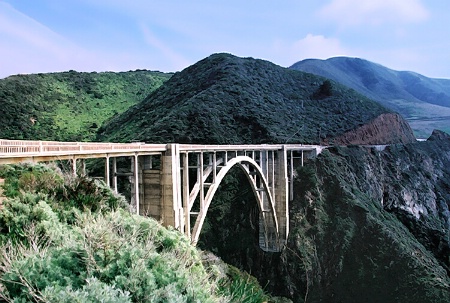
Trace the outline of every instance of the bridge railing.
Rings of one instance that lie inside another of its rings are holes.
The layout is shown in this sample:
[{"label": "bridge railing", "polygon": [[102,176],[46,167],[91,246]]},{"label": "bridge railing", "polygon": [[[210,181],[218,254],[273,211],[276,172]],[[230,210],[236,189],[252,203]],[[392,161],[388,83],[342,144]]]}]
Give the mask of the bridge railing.
[{"label": "bridge railing", "polygon": [[163,144],[155,144],[133,143],[103,143],[99,142],[94,143],[74,142],[41,141],[11,140],[0,139],[0,155],[21,154],[41,154],[57,152],[74,152],[93,151],[91,152],[99,151],[136,151],[147,150],[164,151],[167,145]]},{"label": "bridge railing", "polygon": [[287,145],[277,144],[270,144],[248,145],[209,145],[187,144],[180,144],[180,151],[238,151],[242,151],[273,150],[279,150],[284,147],[289,150],[311,150],[320,148],[320,146],[314,145],[292,144]]},{"label": "bridge railing", "polygon": [[[77,152],[78,153],[89,152],[96,153],[112,151],[114,152],[125,151],[146,151],[165,152],[167,144],[148,144],[139,142],[129,143],[109,143],[95,142],[91,143],[85,142],[69,142],[47,141],[10,140],[0,139],[0,157],[15,154],[30,154],[63,153]],[[185,152],[204,152],[227,151],[249,151],[278,150],[285,148],[288,150],[319,150],[323,147],[313,145],[291,144],[287,145],[276,144],[248,145],[209,145],[187,144],[179,144],[180,151]]]}]

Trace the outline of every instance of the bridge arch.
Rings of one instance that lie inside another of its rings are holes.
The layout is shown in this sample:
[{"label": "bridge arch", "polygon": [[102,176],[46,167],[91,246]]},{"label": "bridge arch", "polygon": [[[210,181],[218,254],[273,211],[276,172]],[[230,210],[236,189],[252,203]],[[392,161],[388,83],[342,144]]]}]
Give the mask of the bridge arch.
[{"label": "bridge arch", "polygon": [[[125,143],[106,143],[39,141],[7,140],[0,139],[0,164],[16,163],[25,161],[38,162],[61,160],[71,160],[74,174],[77,170],[77,159],[105,158],[105,179],[108,185],[112,176],[114,186],[118,175],[130,176],[132,185],[131,192],[131,203],[136,206],[136,212],[141,215],[152,216],[167,226],[171,226],[183,232],[195,243],[198,239],[210,203],[222,179],[231,168],[236,165],[243,169],[251,185],[261,211],[260,224],[260,246],[264,249],[269,242],[271,247],[265,251],[281,251],[285,244],[289,233],[289,201],[293,199],[294,164],[296,160],[303,166],[304,152],[310,153],[309,157],[316,157],[325,147],[321,146],[297,144],[227,145],[198,145],[171,143],[167,144]],[[115,159],[119,157],[132,157],[131,171],[118,173]],[[193,188],[190,181],[192,169],[197,170],[197,177]],[[200,213],[192,210],[194,203],[200,195]],[[191,232],[191,218],[197,214],[194,236]],[[109,158],[114,159],[111,172]],[[157,164],[154,168],[152,157],[156,158]],[[217,159],[217,155],[222,155],[223,159]],[[207,156],[209,163],[204,165]],[[211,174],[213,182],[209,183]],[[229,160],[228,156],[236,156]],[[197,161],[193,159],[197,155]]]},{"label": "bridge arch", "polygon": [[[215,182],[211,184],[204,198],[204,206],[200,211],[195,222],[191,235],[191,239],[194,244],[198,243],[199,236],[208,211],[209,207],[216,192],[223,179],[234,166],[239,167],[245,174],[250,184],[256,199],[261,216],[264,238],[266,249],[270,249],[269,247],[276,247],[278,244],[279,230],[274,198],[271,193],[269,186],[262,169],[255,160],[247,156],[236,156],[225,163],[215,177]],[[197,196],[199,184],[196,184],[195,191],[193,199]],[[210,168],[202,177],[204,178],[212,172]],[[217,162],[222,162],[222,159]]]}]

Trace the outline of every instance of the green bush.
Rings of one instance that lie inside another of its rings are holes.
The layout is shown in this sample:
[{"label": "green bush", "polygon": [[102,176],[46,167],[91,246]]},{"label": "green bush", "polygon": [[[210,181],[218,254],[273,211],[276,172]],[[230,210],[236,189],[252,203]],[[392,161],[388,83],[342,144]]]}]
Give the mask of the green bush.
[{"label": "green bush", "polygon": [[5,183],[3,186],[4,191],[3,194],[8,197],[16,197],[25,192],[34,193],[38,192],[43,193],[49,193],[52,191],[56,190],[63,185],[63,176],[59,170],[55,166],[51,166],[40,164],[25,163],[18,165],[6,165],[0,166],[0,177],[6,179]]},{"label": "green bush", "polygon": [[95,278],[88,278],[82,288],[83,289],[75,290],[70,286],[62,287],[54,286],[46,288],[42,295],[43,299],[49,302],[70,303],[78,302],[81,303],[94,303],[98,302],[109,303],[131,303],[129,292],[118,289],[102,282]]},{"label": "green bush", "polygon": [[[0,168],[1,175],[5,177],[5,187],[10,188],[11,198],[6,200],[0,210],[0,301],[11,302],[195,302],[264,302],[267,298],[255,279],[234,269],[227,270],[225,265],[204,263],[198,250],[190,244],[190,240],[176,230],[164,228],[155,220],[130,213],[127,207],[122,207],[124,202],[103,184],[83,177],[75,178],[56,173],[64,182],[55,191],[33,178],[44,171],[51,177],[51,171],[44,166],[20,165]],[[49,185],[58,178],[49,177]],[[25,193],[24,188],[33,191]]]},{"label": "green bush", "polygon": [[261,287],[256,279],[248,274],[243,272],[232,266],[228,266],[227,278],[220,281],[219,293],[226,296],[230,299],[230,302],[248,303],[259,302],[266,302],[270,299],[261,288]]}]

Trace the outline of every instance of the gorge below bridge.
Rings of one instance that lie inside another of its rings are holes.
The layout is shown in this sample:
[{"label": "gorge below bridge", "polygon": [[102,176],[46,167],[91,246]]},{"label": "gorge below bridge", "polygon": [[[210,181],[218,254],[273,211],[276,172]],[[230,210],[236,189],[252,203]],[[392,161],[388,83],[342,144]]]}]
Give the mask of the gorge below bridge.
[{"label": "gorge below bridge", "polygon": [[[105,158],[105,183],[118,193],[118,177],[125,176],[131,180],[131,204],[139,215],[150,216],[161,221],[164,226],[172,226],[187,235],[193,244],[197,243],[208,209],[221,182],[231,168],[237,166],[245,173],[257,201],[259,212],[259,246],[266,252],[278,252],[284,247],[289,233],[289,201],[293,201],[295,167],[302,166],[306,157],[316,157],[324,147],[316,145],[286,144],[256,145],[199,145],[177,144],[112,143],[63,142],[49,141],[0,140],[0,164],[8,164],[24,162],[44,162],[64,160],[71,160],[72,172],[85,174],[84,159]],[[127,172],[118,171],[117,159],[122,157],[131,158],[131,166]]]}]

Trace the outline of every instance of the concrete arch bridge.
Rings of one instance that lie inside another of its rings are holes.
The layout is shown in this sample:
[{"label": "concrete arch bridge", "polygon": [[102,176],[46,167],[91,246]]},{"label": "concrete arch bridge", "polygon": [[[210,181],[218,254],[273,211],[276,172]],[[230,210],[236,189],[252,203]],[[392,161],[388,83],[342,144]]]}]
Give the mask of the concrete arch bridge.
[{"label": "concrete arch bridge", "polygon": [[[0,164],[15,163],[26,161],[34,162],[64,160],[71,160],[73,173],[84,169],[84,159],[97,158],[105,158],[105,182],[117,192],[117,177],[128,176],[131,182],[131,202],[138,214],[153,217],[167,226],[172,226],[187,235],[195,245],[198,241],[202,227],[215,194],[222,180],[233,167],[239,167],[245,174],[256,198],[260,215],[259,234],[259,244],[264,251],[273,252],[280,251],[285,245],[289,232],[289,219],[288,204],[293,198],[294,168],[303,164],[306,157],[314,157],[322,151],[323,147],[314,145],[199,145],[173,144],[109,143],[60,142],[45,141],[0,140]],[[121,157],[131,158],[131,169],[125,173],[117,171],[117,159]]]}]

